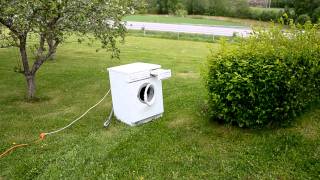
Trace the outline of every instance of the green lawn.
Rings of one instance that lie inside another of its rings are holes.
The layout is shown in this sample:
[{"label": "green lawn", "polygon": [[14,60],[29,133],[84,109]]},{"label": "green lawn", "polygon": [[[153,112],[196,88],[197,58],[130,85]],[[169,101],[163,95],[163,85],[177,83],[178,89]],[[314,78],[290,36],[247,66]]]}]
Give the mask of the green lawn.
[{"label": "green lawn", "polygon": [[311,109],[298,119],[292,127],[275,129],[251,130],[222,125],[210,121],[202,114],[205,110],[206,91],[202,84],[200,76],[200,64],[203,63],[209,51],[208,47],[217,48],[216,44],[200,42],[170,40],[138,37],[128,37],[125,45],[121,46],[121,60],[110,60],[109,54],[102,51],[95,52],[96,47],[89,47],[84,44],[66,43],[59,48],[56,61],[48,62],[41,68],[37,77],[37,94],[42,100],[31,103],[25,101],[25,81],[23,76],[12,71],[16,65],[18,56],[16,49],[0,49],[0,152],[11,146],[13,142],[22,143],[34,140],[42,132],[50,131],[64,126],[91,106],[103,96],[109,88],[106,67],[138,61],[161,64],[165,68],[172,69],[173,77],[163,82],[165,112],[163,117],[153,122],[136,127],[131,127],[114,120],[109,129],[104,129],[102,125],[111,108],[110,97],[78,123],[65,131],[48,137],[39,144],[18,149],[0,160],[0,179],[165,179],[231,179],[235,178],[248,179],[320,179],[320,107]]},{"label": "green lawn", "polygon": [[234,38],[232,37],[214,36],[210,35],[200,34],[179,33],[172,32],[168,32],[150,31],[145,31],[145,33],[141,30],[129,30],[128,33],[130,36],[145,37],[157,38],[166,39],[180,40],[197,41],[213,43],[213,42],[217,42],[222,38],[231,40]]},{"label": "green lawn", "polygon": [[148,22],[164,23],[175,24],[192,24],[201,25],[220,26],[244,26],[242,23],[238,22],[234,22],[227,20],[212,19],[206,18],[188,16],[190,17],[181,17],[166,15],[134,15],[132,16],[128,16],[124,18],[124,20],[129,21]]}]

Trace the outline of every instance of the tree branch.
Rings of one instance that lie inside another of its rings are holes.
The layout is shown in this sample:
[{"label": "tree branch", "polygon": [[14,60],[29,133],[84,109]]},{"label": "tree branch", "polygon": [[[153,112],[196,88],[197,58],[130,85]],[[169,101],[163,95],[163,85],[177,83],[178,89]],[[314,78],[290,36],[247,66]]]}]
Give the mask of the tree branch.
[{"label": "tree branch", "polygon": [[27,44],[26,36],[21,36],[19,39],[20,42],[19,47],[22,63],[23,63],[24,73],[26,76],[30,74],[29,68],[29,64],[28,59],[26,48],[26,42]]},{"label": "tree branch", "polygon": [[35,74],[42,64],[55,53],[58,45],[59,45],[60,41],[57,39],[55,39],[55,43],[51,46],[49,46],[49,49],[46,55],[44,55],[37,57],[37,58],[32,67],[31,74]]},{"label": "tree branch", "polygon": [[7,27],[10,31],[12,31],[15,35],[20,36],[19,32],[15,29],[13,28],[13,24],[11,19],[9,18],[10,19],[5,19],[1,17],[0,18],[0,23]]}]

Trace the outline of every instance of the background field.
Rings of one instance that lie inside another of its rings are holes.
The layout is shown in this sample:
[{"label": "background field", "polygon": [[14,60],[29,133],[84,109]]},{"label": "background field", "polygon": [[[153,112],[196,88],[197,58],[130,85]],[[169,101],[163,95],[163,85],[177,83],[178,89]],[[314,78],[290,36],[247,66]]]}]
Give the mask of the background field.
[{"label": "background field", "polygon": [[[125,17],[124,20],[128,21],[149,22],[161,23],[178,24],[187,24],[200,25],[217,26],[236,27],[240,27],[262,26],[266,27],[271,24],[269,23],[271,22],[267,22],[249,19],[237,18],[229,17],[215,16],[193,15],[189,15],[186,17],[181,17],[169,15],[153,15],[148,14],[144,15],[134,15]],[[256,9],[257,12],[260,13],[261,9],[257,8]]]},{"label": "background field", "polygon": [[128,16],[124,18],[124,20],[129,21],[148,22],[160,23],[179,24],[190,24],[201,25],[220,26],[244,26],[243,24],[239,22],[235,22],[228,20],[203,18],[200,16],[194,16],[182,17],[166,15],[131,15],[133,16]]},{"label": "background field", "polygon": [[235,127],[218,124],[210,121],[204,116],[206,95],[200,76],[200,66],[204,61],[210,48],[217,48],[217,44],[136,37],[128,37],[125,45],[121,46],[121,60],[111,60],[108,53],[102,51],[95,53],[96,45],[92,47],[72,42],[66,43],[58,49],[57,59],[47,63],[41,68],[37,77],[37,94],[42,100],[32,103],[26,102],[24,98],[25,90],[25,81],[22,76],[12,71],[18,60],[17,49],[0,49],[0,151],[3,151],[14,143],[23,143],[36,139],[40,132],[53,130],[67,124],[102,97],[109,88],[106,67],[138,61],[161,64],[165,68],[171,68],[174,76],[163,83],[165,110],[163,118],[144,125],[132,128],[114,120],[109,129],[104,129],[102,125],[111,108],[110,97],[78,123],[66,131],[49,137],[44,141],[36,145],[19,149],[0,160],[0,179],[59,179],[63,178],[84,179],[104,178],[113,179],[200,179],[236,178],[253,179],[315,179],[320,177],[320,107],[312,108],[297,120],[291,127],[285,128],[257,130],[240,129]]}]

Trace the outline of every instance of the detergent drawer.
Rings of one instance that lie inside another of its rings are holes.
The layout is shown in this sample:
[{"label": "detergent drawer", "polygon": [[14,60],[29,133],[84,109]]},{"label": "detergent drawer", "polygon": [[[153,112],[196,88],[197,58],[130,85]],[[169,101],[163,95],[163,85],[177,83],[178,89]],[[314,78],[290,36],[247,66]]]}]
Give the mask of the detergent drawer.
[{"label": "detergent drawer", "polygon": [[150,71],[148,70],[146,71],[137,72],[130,74],[128,74],[127,77],[127,82],[130,83],[141,80],[147,79],[151,77]]}]

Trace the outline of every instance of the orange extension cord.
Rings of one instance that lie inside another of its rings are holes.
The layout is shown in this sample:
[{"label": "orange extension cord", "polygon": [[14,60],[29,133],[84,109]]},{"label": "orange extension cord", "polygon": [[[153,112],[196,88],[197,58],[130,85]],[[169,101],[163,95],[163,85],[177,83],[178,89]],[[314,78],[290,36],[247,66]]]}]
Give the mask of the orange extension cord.
[{"label": "orange extension cord", "polygon": [[27,146],[29,144],[19,144],[14,146],[13,146],[8,149],[1,154],[0,157],[1,159],[3,157],[10,152],[19,147]]},{"label": "orange extension cord", "polygon": [[6,155],[17,148],[32,145],[30,144],[34,144],[44,139],[44,135],[43,138],[40,133],[40,139],[38,139],[30,143],[26,144],[18,144],[13,146],[9,148],[1,154],[0,153],[0,158],[4,157]]},{"label": "orange extension cord", "polygon": [[[48,135],[54,134],[64,130],[69,127],[76,122],[86,115],[90,110],[94,108],[102,102],[107,96],[110,92],[110,88],[105,95],[104,95],[102,99],[98,101],[95,105],[91,107],[84,113],[79,117],[66,126],[54,131],[45,133],[41,133],[40,135],[40,139],[38,139],[30,143],[22,144],[18,144],[11,147],[7,149],[7,150],[0,154],[0,158],[4,157],[6,155],[17,148],[32,145],[30,144],[34,144],[44,139]],[[109,121],[110,121],[111,117],[110,115],[109,117]],[[107,127],[110,123],[111,122],[108,122]]]}]

